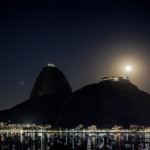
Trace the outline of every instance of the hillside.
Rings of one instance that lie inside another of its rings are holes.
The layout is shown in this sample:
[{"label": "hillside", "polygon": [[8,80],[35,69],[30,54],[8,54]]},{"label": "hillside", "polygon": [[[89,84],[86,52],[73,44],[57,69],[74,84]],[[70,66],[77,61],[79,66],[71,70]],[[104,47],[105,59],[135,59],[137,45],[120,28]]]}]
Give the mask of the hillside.
[{"label": "hillside", "polygon": [[99,125],[122,125],[127,126],[131,124],[150,125],[150,120],[148,119],[150,115],[150,95],[140,90],[134,85],[131,82],[123,80],[125,81],[120,81],[116,82],[112,81],[104,81],[86,86],[74,92],[71,97],[61,96],[63,95],[43,96],[34,98],[26,101],[8,110],[0,112],[0,121],[6,121],[10,120],[14,123],[33,123],[44,124],[48,123],[54,126],[73,127],[81,123],[87,126],[92,124]]},{"label": "hillside", "polygon": [[150,95],[140,90],[134,85],[130,82],[126,80],[121,80],[123,81],[116,81],[118,82],[110,81],[102,81],[102,82],[89,85],[82,88],[73,93],[72,99],[70,103],[69,103],[63,118],[64,125],[71,126],[81,123],[85,125],[89,125],[93,124],[100,125],[122,125],[127,126],[131,124],[148,125],[150,125],[150,120],[148,119],[150,115]]},{"label": "hillside", "polygon": [[37,78],[34,86],[31,92],[29,99],[20,104],[15,106],[8,110],[0,111],[0,121],[10,121],[13,123],[27,123],[46,124],[50,124],[54,127],[74,127],[81,123],[86,126],[94,124],[99,126],[106,125],[119,125],[128,126],[131,124],[145,125],[150,125],[150,119],[149,121],[150,111],[150,96],[148,93],[144,92],[139,89],[126,78],[120,77],[119,80],[115,78],[108,79],[108,77],[104,78],[101,82],[88,85],[72,93],[70,85],[63,73],[53,65],[49,63],[49,65],[43,68],[43,69]]}]

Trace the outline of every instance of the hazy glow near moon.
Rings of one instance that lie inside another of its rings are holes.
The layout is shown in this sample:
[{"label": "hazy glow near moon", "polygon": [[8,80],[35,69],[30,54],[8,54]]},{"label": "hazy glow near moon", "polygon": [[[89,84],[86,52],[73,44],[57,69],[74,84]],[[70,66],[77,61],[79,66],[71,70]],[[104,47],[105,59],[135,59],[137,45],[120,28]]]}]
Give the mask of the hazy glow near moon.
[{"label": "hazy glow near moon", "polygon": [[132,68],[130,65],[126,65],[128,66],[125,66],[125,70],[128,72],[129,72],[133,69]]}]

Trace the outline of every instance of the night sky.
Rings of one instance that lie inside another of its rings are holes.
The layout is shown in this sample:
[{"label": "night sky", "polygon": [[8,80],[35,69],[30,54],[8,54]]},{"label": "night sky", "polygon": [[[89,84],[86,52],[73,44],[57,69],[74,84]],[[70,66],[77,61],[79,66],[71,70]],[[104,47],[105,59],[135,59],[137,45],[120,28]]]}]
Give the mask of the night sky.
[{"label": "night sky", "polygon": [[[61,2],[53,3],[45,1],[24,2],[14,1],[0,2],[0,86],[0,110],[2,109],[9,108],[28,99],[35,81],[42,68],[49,63],[55,64],[65,75],[70,83],[73,90],[74,91],[88,84],[100,82],[102,77],[116,75],[121,76],[125,75],[129,76],[132,83],[136,85],[142,90],[150,93],[150,11],[150,6],[146,1],[136,2],[136,3],[127,0],[119,2],[117,1],[108,2],[110,1],[97,3],[70,1],[72,2]],[[129,73],[125,72],[124,68],[129,63],[134,69]]]}]

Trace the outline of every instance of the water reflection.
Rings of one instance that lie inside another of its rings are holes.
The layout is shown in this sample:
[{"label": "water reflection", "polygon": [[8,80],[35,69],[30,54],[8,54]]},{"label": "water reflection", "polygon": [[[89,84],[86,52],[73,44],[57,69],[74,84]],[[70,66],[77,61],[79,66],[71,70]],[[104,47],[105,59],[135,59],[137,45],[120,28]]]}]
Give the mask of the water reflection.
[{"label": "water reflection", "polygon": [[97,132],[91,133],[82,133],[84,132],[76,133],[67,132],[59,133],[55,133],[51,132],[47,133],[37,133],[33,132],[35,133],[1,133],[0,136],[0,150],[150,150],[150,133],[103,133]]}]

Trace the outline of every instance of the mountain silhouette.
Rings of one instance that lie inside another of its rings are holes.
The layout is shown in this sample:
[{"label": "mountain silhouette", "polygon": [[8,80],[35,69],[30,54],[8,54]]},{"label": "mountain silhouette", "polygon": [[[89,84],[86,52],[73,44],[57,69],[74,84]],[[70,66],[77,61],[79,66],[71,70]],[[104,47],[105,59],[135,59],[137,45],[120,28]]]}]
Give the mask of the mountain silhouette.
[{"label": "mountain silhouette", "polygon": [[38,76],[35,83],[30,95],[29,100],[27,100],[22,103],[15,106],[10,109],[6,110],[0,112],[0,121],[6,121],[4,122],[10,121],[13,123],[31,123],[42,124],[46,124],[50,123],[54,125],[58,122],[60,114],[62,113],[62,110],[65,106],[67,102],[70,98],[72,93],[71,87],[69,83],[63,73],[56,67],[52,64],[47,64],[49,65],[45,66]]},{"label": "mountain silhouette", "polygon": [[57,94],[57,95],[62,94],[67,94],[67,95],[72,93],[70,85],[63,73],[52,64],[48,64],[47,66],[43,68],[43,69],[39,75],[36,81],[31,93],[30,98],[32,98],[40,96],[52,95]]},{"label": "mountain silhouette", "polygon": [[103,81],[85,86],[82,88],[72,93],[71,88],[67,80],[61,71],[54,66],[50,65],[45,67],[39,75],[36,81],[32,91],[29,99],[20,104],[15,106],[10,109],[6,110],[0,112],[0,121],[4,121],[6,122],[10,120],[13,123],[27,123],[46,124],[50,124],[54,127],[74,127],[78,125],[78,124],[82,124],[86,126],[91,125],[96,125],[100,126],[105,125],[119,125],[128,126],[131,124],[145,125],[146,126],[150,125],[150,120],[148,119],[150,115],[150,95],[147,93],[139,89],[126,78],[121,77],[119,78],[103,78]]},{"label": "mountain silhouette", "polygon": [[103,81],[94,84],[88,85],[78,90],[73,93],[72,99],[69,104],[68,104],[61,122],[64,126],[72,126],[75,124],[83,124],[87,126],[92,124],[97,125],[119,125],[128,126],[131,124],[146,125],[150,125],[150,120],[148,119],[150,115],[150,95],[140,90],[128,80],[124,80],[116,81],[109,80],[107,81]]}]

